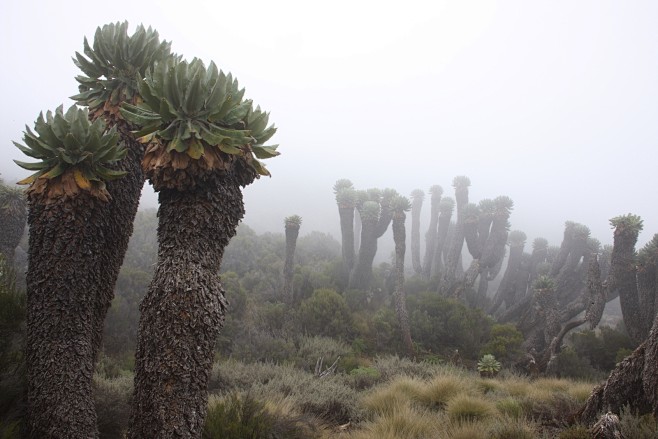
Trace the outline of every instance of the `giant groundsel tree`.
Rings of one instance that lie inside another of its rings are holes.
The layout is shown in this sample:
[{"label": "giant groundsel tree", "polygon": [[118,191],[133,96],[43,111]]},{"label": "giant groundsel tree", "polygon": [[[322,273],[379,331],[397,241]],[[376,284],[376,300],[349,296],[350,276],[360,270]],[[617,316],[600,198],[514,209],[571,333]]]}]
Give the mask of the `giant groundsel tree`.
[{"label": "giant groundsel tree", "polygon": [[103,278],[93,258],[103,252],[106,244],[102,237],[111,224],[107,214],[107,205],[111,197],[106,182],[119,178],[126,173],[109,168],[126,156],[126,150],[118,141],[119,137],[115,129],[106,132],[105,124],[100,118],[90,123],[87,110],[72,106],[66,113],[61,106],[55,111],[40,115],[35,124],[35,132],[26,127],[23,144],[15,143],[20,150],[38,161],[34,163],[15,162],[20,166],[35,172],[19,183],[30,184],[27,193],[29,210],[28,221],[30,228],[27,281],[27,390],[28,406],[27,429],[28,438],[97,437],[96,420],[92,395],[92,379],[94,368],[94,319],[99,279]]},{"label": "giant groundsel tree", "polygon": [[207,385],[214,355],[214,343],[223,322],[227,304],[218,273],[224,250],[244,214],[241,188],[268,172],[259,160],[279,155],[275,147],[264,144],[277,130],[268,124],[269,115],[245,99],[236,79],[218,70],[213,62],[207,68],[201,60],[184,61],[173,59],[155,66],[138,85],[144,102],[138,105],[125,104],[120,113],[130,121],[143,127],[139,134],[147,146],[143,164],[146,175],[159,195],[158,260],[153,279],[141,307],[135,374],[135,387],[129,434],[131,438],[160,437],[199,437],[207,408]]},{"label": "giant groundsel tree", "polygon": [[104,240],[105,244],[91,262],[99,265],[98,291],[94,313],[94,357],[100,348],[105,317],[114,294],[114,288],[127,248],[144,181],[141,163],[144,153],[144,146],[137,141],[131,131],[135,127],[123,118],[118,109],[123,102],[135,104],[142,100],[137,87],[138,81],[154,63],[166,60],[170,56],[170,43],[159,39],[158,31],[139,25],[132,35],[128,35],[128,22],[108,24],[97,28],[91,46],[85,37],[82,54],[77,51],[73,60],[82,73],[75,78],[79,84],[79,93],[71,98],[83,105],[88,106],[91,120],[102,119],[109,127],[116,127],[127,153],[123,159],[112,165],[112,169],[124,171],[126,175],[120,182],[108,182],[106,189],[110,196],[105,208],[109,226],[96,238]]}]

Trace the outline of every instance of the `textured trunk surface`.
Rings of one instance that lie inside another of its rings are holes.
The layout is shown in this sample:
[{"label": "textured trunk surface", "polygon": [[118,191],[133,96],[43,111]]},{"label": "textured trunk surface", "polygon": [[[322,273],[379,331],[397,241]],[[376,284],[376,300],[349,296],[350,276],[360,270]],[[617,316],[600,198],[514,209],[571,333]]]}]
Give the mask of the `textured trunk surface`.
[{"label": "textured trunk surface", "polygon": [[14,256],[15,250],[19,243],[23,235],[25,229],[27,217],[27,213],[24,208],[19,212],[13,212],[11,213],[5,212],[0,208],[0,231],[0,254],[4,255],[8,267],[13,267],[14,263]]},{"label": "textured trunk surface", "polygon": [[411,246],[412,266],[416,274],[421,274],[422,270],[420,255],[420,218],[423,202],[423,197],[417,196],[412,198],[411,221]]},{"label": "textured trunk surface", "polygon": [[377,244],[376,223],[371,221],[362,222],[361,241],[358,257],[356,261],[354,269],[350,276],[349,289],[367,290],[370,284],[373,275],[372,270],[372,266],[377,250]]},{"label": "textured trunk surface", "polygon": [[443,256],[445,244],[446,243],[452,214],[451,211],[446,213],[442,212],[439,217],[436,245],[434,250],[433,269],[430,273],[430,278],[434,274],[440,278],[443,268]]},{"label": "textured trunk surface", "polygon": [[411,358],[415,355],[411,336],[409,320],[406,304],[406,294],[404,288],[404,262],[406,247],[405,213],[402,212],[394,215],[392,226],[396,257],[395,261],[396,271],[395,307],[401,331],[403,344],[405,347],[407,355]]},{"label": "textured trunk surface", "polygon": [[99,280],[94,308],[93,337],[93,358],[95,362],[101,347],[105,318],[114,296],[114,290],[118,276],[133,230],[133,224],[138,207],[144,180],[141,164],[144,152],[142,145],[134,140],[132,135],[128,132],[126,127],[122,125],[117,127],[121,133],[121,137],[128,150],[128,154],[119,164],[117,168],[128,173],[120,179],[107,183],[107,189],[111,196],[110,202],[104,206],[108,220],[107,226],[99,236],[104,242],[99,255],[94,258],[99,274]]},{"label": "textured trunk surface", "polygon": [[92,389],[92,378],[94,370],[93,355],[94,291],[100,278],[94,267],[94,258],[102,251],[103,241],[99,238],[107,228],[109,220],[101,203],[83,194],[74,199],[47,204],[37,197],[30,199],[29,224],[30,228],[27,281],[27,347],[26,351],[28,408],[27,419],[27,438],[94,438],[98,436]]},{"label": "textured trunk surface", "polygon": [[507,267],[504,274],[498,289],[494,297],[493,303],[488,313],[493,315],[504,302],[508,308],[514,303],[515,281],[521,264],[524,246],[520,245],[521,246],[514,246],[510,248],[510,255],[508,259]]},{"label": "textured trunk surface", "polygon": [[436,243],[438,231],[439,205],[441,197],[433,196],[431,198],[431,206],[430,221],[426,237],[426,242],[425,253],[423,261],[422,270],[423,277],[428,280],[430,278],[433,265],[433,261],[435,254]]},{"label": "textured trunk surface", "polygon": [[448,296],[456,281],[458,274],[458,267],[461,262],[461,253],[464,241],[464,234],[462,225],[459,221],[455,226],[454,232],[444,267],[440,284],[439,285],[439,291],[442,296]]},{"label": "textured trunk surface", "polygon": [[219,271],[224,249],[233,235],[244,211],[240,186],[232,175],[213,175],[194,189],[182,192],[174,190],[161,190],[160,195],[158,238],[158,262],[151,285],[140,306],[141,313],[136,357],[135,386],[128,438],[200,438],[207,407],[207,386],[213,360],[215,340],[223,323],[227,304],[220,280]]},{"label": "textured trunk surface", "polygon": [[294,298],[293,295],[293,285],[294,263],[294,257],[298,235],[299,234],[300,226],[295,224],[286,224],[285,230],[286,242],[286,256],[284,266],[284,301],[288,303],[292,303]]},{"label": "textured trunk surface", "polygon": [[355,243],[354,245],[355,235],[354,230],[355,210],[354,206],[345,207],[343,206],[339,206],[339,211],[342,245],[342,251],[343,269],[346,282],[353,267],[355,259]]}]

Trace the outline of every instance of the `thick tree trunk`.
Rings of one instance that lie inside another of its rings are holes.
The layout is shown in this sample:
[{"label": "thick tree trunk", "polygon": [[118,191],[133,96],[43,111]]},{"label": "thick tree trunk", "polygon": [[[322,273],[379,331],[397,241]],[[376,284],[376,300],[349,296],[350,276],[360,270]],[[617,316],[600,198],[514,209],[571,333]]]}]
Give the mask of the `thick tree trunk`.
[{"label": "thick tree trunk", "polygon": [[448,233],[450,226],[450,222],[452,215],[452,210],[441,212],[439,216],[436,246],[434,250],[435,254],[433,260],[433,269],[430,275],[431,278],[433,274],[440,278],[443,270],[443,257],[445,244],[447,240]]},{"label": "thick tree trunk", "polygon": [[420,218],[423,202],[423,197],[419,194],[412,197],[411,220],[411,246],[412,266],[416,274],[421,274],[423,269],[421,264],[420,253]]},{"label": "thick tree trunk", "polygon": [[522,245],[511,246],[507,266],[503,278],[496,293],[491,307],[488,312],[490,314],[494,314],[504,302],[507,308],[508,308],[514,303],[515,283],[522,259],[524,246]]},{"label": "thick tree trunk", "polygon": [[126,157],[118,164],[117,169],[127,171],[126,175],[120,179],[107,183],[107,189],[111,197],[109,203],[104,207],[108,220],[108,225],[98,237],[105,243],[101,248],[101,253],[93,259],[99,274],[96,299],[94,307],[93,336],[93,360],[97,361],[102,342],[105,318],[114,296],[114,289],[127,249],[129,240],[133,231],[133,225],[139,202],[144,182],[144,177],[141,164],[144,153],[143,145],[136,141],[125,125],[121,125],[117,127],[121,133],[121,137],[128,150]]},{"label": "thick tree trunk", "polygon": [[404,223],[406,216],[404,212],[400,212],[394,215],[392,225],[395,248],[396,260],[395,258],[396,272],[395,307],[401,331],[403,344],[409,357],[413,359],[414,353],[414,349],[410,329],[409,319],[406,304],[406,296],[404,288],[404,260],[406,248],[406,232]]},{"label": "thick tree trunk", "polygon": [[0,254],[2,254],[8,267],[13,267],[15,250],[22,238],[25,229],[27,217],[27,211],[25,205],[17,211],[5,211],[0,207],[0,231]]},{"label": "thick tree trunk", "polygon": [[294,296],[293,291],[294,258],[297,240],[300,228],[299,224],[286,223],[285,227],[286,245],[286,254],[284,266],[284,301],[288,303],[293,303]]},{"label": "thick tree trunk", "polygon": [[431,198],[431,206],[429,227],[426,236],[426,241],[425,254],[422,267],[422,272],[423,276],[426,280],[430,279],[437,241],[439,212],[439,204],[442,196],[433,194]]},{"label": "thick tree trunk", "polygon": [[373,277],[372,266],[377,250],[377,223],[370,221],[362,221],[361,242],[358,257],[355,263],[354,269],[350,276],[349,289],[367,290]]},{"label": "thick tree trunk", "polygon": [[135,374],[135,386],[128,438],[200,438],[207,407],[207,386],[213,360],[215,340],[223,323],[227,304],[220,280],[219,271],[224,249],[233,235],[244,212],[240,186],[232,174],[210,175],[207,180],[192,189],[181,192],[167,189],[160,192],[160,201],[158,235],[159,245],[157,265],[151,285],[140,307],[140,317]]},{"label": "thick tree trunk", "polygon": [[99,238],[110,225],[103,203],[83,193],[73,200],[49,202],[37,195],[31,196],[28,220],[30,228],[27,281],[27,346],[26,350],[28,410],[27,417],[27,438],[94,438],[98,436],[92,391],[93,363],[94,292],[99,282],[98,272],[94,268],[94,258],[102,252],[105,242]]},{"label": "thick tree trunk", "polygon": [[349,275],[354,265],[355,255],[355,251],[354,238],[355,240],[354,229],[355,209],[353,205],[349,206],[339,206],[339,211],[342,245],[342,258],[345,272]]}]

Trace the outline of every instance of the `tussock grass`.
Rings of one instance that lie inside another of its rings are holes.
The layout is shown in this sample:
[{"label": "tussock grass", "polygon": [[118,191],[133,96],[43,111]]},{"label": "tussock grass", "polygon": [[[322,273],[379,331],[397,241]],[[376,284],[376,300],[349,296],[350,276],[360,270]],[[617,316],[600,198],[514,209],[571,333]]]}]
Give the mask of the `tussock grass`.
[{"label": "tussock grass", "polygon": [[436,376],[425,385],[418,396],[421,403],[426,406],[432,408],[442,408],[452,399],[460,395],[470,395],[478,393],[474,382],[466,379],[460,375],[442,374]]},{"label": "tussock grass", "polygon": [[573,382],[567,391],[568,394],[577,401],[581,403],[587,402],[586,401],[592,392],[595,385],[591,383],[577,382]]},{"label": "tussock grass", "polygon": [[488,430],[482,423],[476,422],[462,422],[460,423],[454,423],[449,425],[440,437],[443,439],[490,439]]},{"label": "tussock grass", "polygon": [[538,431],[536,425],[528,421],[520,419],[514,419],[507,417],[498,420],[492,424],[489,430],[489,439],[535,439],[539,437]]},{"label": "tussock grass", "polygon": [[500,413],[513,419],[521,419],[524,415],[524,411],[522,403],[517,399],[513,397],[506,397],[496,401],[495,405],[497,409]]},{"label": "tussock grass", "polygon": [[448,401],[445,411],[450,420],[459,422],[468,421],[474,421],[483,420],[493,416],[497,413],[495,405],[490,401],[479,397],[467,395],[459,395]]},{"label": "tussock grass", "polygon": [[378,416],[372,421],[364,425],[362,429],[345,437],[352,439],[427,439],[435,437],[440,425],[440,418],[433,413],[421,410],[414,409],[408,405],[403,405],[386,416]]}]

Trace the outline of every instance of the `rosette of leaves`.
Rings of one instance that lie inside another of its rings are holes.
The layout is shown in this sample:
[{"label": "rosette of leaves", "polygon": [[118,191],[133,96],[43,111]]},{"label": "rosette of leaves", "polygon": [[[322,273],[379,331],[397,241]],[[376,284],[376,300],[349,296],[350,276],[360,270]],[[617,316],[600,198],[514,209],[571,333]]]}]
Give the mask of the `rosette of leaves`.
[{"label": "rosette of leaves", "polygon": [[494,377],[501,369],[501,363],[495,359],[495,356],[491,354],[486,354],[477,362],[477,369],[480,374],[485,377]]},{"label": "rosette of leaves", "polygon": [[380,206],[378,202],[372,201],[365,201],[359,210],[360,215],[363,222],[376,222],[379,220],[380,212]]},{"label": "rosette of leaves", "polygon": [[443,197],[440,202],[439,205],[439,211],[443,214],[451,214],[454,210],[455,205],[455,201],[450,197]]},{"label": "rosette of leaves", "polygon": [[202,178],[207,172],[232,171],[244,187],[260,175],[271,175],[259,160],[278,156],[277,145],[264,145],[277,130],[273,125],[268,125],[269,115],[258,107],[254,109],[252,101],[243,99],[245,90],[239,88],[238,81],[229,74],[219,71],[212,61],[207,69],[203,62],[196,58],[189,62],[171,58],[167,62],[159,63],[146,73],[145,78],[139,82],[139,91],[144,101],[138,105],[124,104],[120,113],[128,120],[142,127],[136,134],[143,143],[147,143],[143,165],[144,170],[156,190],[163,188],[182,188],[194,186],[196,178]]},{"label": "rosette of leaves", "polygon": [[92,48],[85,36],[83,54],[76,52],[73,62],[85,74],[75,77],[79,84],[79,94],[70,98],[89,107],[96,117],[105,112],[115,117],[119,115],[119,106],[123,102],[137,103],[139,98],[138,81],[155,62],[162,61],[170,57],[170,42],[160,41],[158,32],[150,28],[145,29],[143,25],[139,25],[132,36],[128,36],[128,22],[108,24],[97,28]]},{"label": "rosette of leaves", "polygon": [[509,233],[508,240],[508,244],[512,247],[519,247],[524,245],[526,241],[527,237],[526,234],[522,231],[518,230],[514,230]]},{"label": "rosette of leaves", "polygon": [[28,194],[45,194],[48,201],[63,197],[73,197],[83,191],[106,202],[109,196],[104,182],[122,177],[126,172],[111,169],[109,166],[126,156],[126,148],[118,142],[119,136],[114,127],[107,132],[105,124],[100,118],[90,123],[88,116],[88,110],[79,108],[73,105],[64,113],[63,106],[59,106],[54,113],[47,111],[45,119],[42,112],[35,123],[35,133],[26,126],[23,139],[26,145],[13,142],[23,153],[40,161],[33,163],[29,163],[15,160],[16,164],[27,170],[35,171],[32,175],[22,180],[18,184],[29,184]]},{"label": "rosette of leaves", "polygon": [[390,204],[391,208],[394,212],[408,212],[411,208],[411,204],[410,200],[406,197],[398,195],[392,199]]},{"label": "rosette of leaves", "polygon": [[631,233],[639,233],[643,228],[643,221],[640,216],[632,214],[628,214],[626,215],[618,216],[610,219],[610,223],[613,229],[616,229],[616,233],[626,232],[627,231]]},{"label": "rosette of leaves", "polygon": [[302,221],[302,217],[298,215],[293,215],[286,217],[284,220],[284,224],[288,227],[294,227],[299,228],[301,225]]}]

